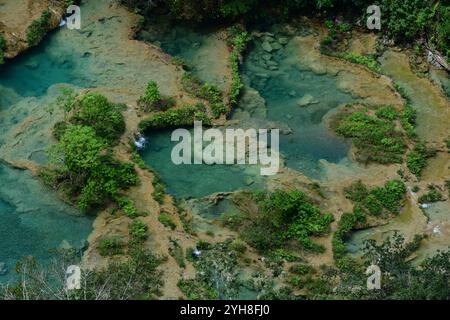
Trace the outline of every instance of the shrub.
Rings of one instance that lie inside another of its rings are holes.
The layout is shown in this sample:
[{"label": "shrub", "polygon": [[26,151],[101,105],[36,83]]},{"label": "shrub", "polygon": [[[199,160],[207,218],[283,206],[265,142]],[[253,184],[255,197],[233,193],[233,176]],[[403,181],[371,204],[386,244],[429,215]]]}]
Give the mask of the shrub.
[{"label": "shrub", "polygon": [[246,244],[243,242],[237,239],[231,242],[229,248],[230,246],[230,249],[240,254],[242,254],[246,252],[247,248]]},{"label": "shrub", "polygon": [[192,125],[196,121],[202,121],[204,125],[209,125],[211,123],[206,113],[206,107],[202,104],[198,104],[194,106],[186,106],[182,108],[178,109],[171,109],[165,112],[160,112],[154,115],[149,118],[142,121],[139,125],[141,130],[155,129],[159,129],[178,126],[188,126]]},{"label": "shrub", "polygon": [[284,247],[288,241],[296,241],[302,248],[316,252],[320,252],[324,249],[312,241],[310,237],[315,236],[322,235],[329,232],[329,226],[333,219],[332,214],[321,214],[320,210],[312,204],[303,192],[296,190],[284,191],[278,190],[271,193],[263,193],[256,196],[259,208],[259,213],[242,232],[243,239],[261,252],[266,252]]},{"label": "shrub", "polygon": [[147,224],[140,220],[136,219],[135,221],[134,219],[130,226],[129,233],[131,237],[134,241],[141,242],[145,241],[148,237],[147,230],[148,232],[148,228]]},{"label": "shrub", "polygon": [[384,187],[377,187],[371,190],[370,190],[360,181],[355,182],[349,187],[344,189],[347,198],[359,205],[361,209],[372,215],[378,215],[383,212],[383,208],[392,213],[398,213],[401,206],[401,203],[404,198],[406,191],[406,186],[401,180],[391,180],[386,183]]},{"label": "shrub", "polygon": [[4,62],[4,51],[6,48],[6,41],[3,36],[3,35],[0,34],[0,64],[3,64]]},{"label": "shrub", "polygon": [[104,238],[103,238],[100,243],[98,249],[99,247],[99,253],[103,256],[111,256],[115,255],[120,254],[123,252],[124,243],[121,239],[115,236]]},{"label": "shrub", "polygon": [[407,104],[400,117],[402,126],[407,133],[407,135],[411,138],[415,138],[416,136],[415,128],[416,122],[416,112],[412,107],[410,104]]},{"label": "shrub", "polygon": [[289,271],[290,272],[299,275],[304,275],[311,274],[315,272],[314,268],[309,265],[303,264],[297,264],[290,266]]},{"label": "shrub", "polygon": [[161,97],[157,83],[154,81],[149,81],[145,92],[144,95],[139,98],[138,103],[145,111],[148,111],[152,109],[160,109],[161,103]]},{"label": "shrub", "polygon": [[166,193],[165,187],[160,178],[155,173],[155,175],[152,182],[153,184],[154,190],[152,194],[153,198],[160,204],[162,204],[164,201],[165,191]]},{"label": "shrub", "polygon": [[210,285],[203,281],[199,281],[196,279],[182,279],[178,281],[178,286],[188,300],[214,300],[219,298],[217,291]]},{"label": "shrub", "polygon": [[376,112],[376,116],[379,118],[387,119],[392,121],[397,119],[398,117],[398,113],[396,109],[392,106],[382,106],[378,108]]},{"label": "shrub", "polygon": [[122,106],[113,104],[108,101],[107,98],[100,94],[96,93],[88,93],[83,97],[82,97],[75,107],[76,112],[75,113],[70,121],[75,124],[80,124],[92,127],[98,136],[103,138],[111,143],[117,140],[125,131],[125,122],[121,112]]},{"label": "shrub", "polygon": [[133,218],[137,217],[138,215],[138,213],[134,203],[132,200],[126,197],[122,196],[117,198],[116,201],[118,205],[124,212],[128,217]]},{"label": "shrub", "polygon": [[409,170],[418,177],[420,177],[423,170],[427,164],[427,159],[435,155],[435,151],[428,149],[423,143],[419,143],[414,146],[412,151],[408,154],[407,159],[407,165]]},{"label": "shrub", "polygon": [[372,56],[365,56],[354,53],[348,52],[341,54],[340,57],[350,62],[366,66],[367,68],[376,73],[381,73],[381,69],[378,64],[377,60]]},{"label": "shrub", "polygon": [[165,226],[165,227],[169,227],[170,229],[174,230],[176,229],[176,225],[174,221],[172,219],[167,213],[163,212],[161,212],[158,218],[159,222]]},{"label": "shrub", "polygon": [[429,188],[429,192],[426,193],[419,197],[418,201],[420,202],[418,203],[429,203],[441,201],[443,200],[443,195],[438,191],[434,185],[430,185]]}]

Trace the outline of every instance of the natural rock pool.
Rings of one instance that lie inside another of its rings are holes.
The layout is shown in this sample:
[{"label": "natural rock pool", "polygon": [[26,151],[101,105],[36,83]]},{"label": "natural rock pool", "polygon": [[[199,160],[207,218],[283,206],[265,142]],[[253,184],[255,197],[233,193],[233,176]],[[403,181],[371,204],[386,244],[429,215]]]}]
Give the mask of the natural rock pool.
[{"label": "natural rock pool", "polygon": [[[245,86],[241,101],[230,118],[239,123],[233,126],[244,129],[253,128],[280,128],[280,152],[285,165],[313,178],[320,179],[322,175],[322,167],[319,160],[337,163],[346,157],[350,146],[349,141],[337,136],[327,128],[323,121],[325,115],[339,105],[355,101],[354,97],[338,88],[336,77],[326,74],[317,74],[311,71],[304,65],[295,43],[290,42],[291,37],[280,33],[261,33],[261,36],[254,41],[246,57],[242,72]],[[175,143],[170,141],[171,129],[161,132],[149,133],[149,146],[142,154],[144,161],[158,172],[168,187],[168,192],[180,197],[200,197],[216,192],[225,192],[251,188],[262,188],[266,179],[258,177],[259,171],[257,167],[207,165],[173,165],[170,160],[170,153]],[[208,48],[216,46],[211,39],[212,35],[197,32],[186,27],[185,31],[177,29],[159,35],[143,33],[147,40],[156,42],[166,51],[186,60],[196,74],[204,81],[220,85],[222,81],[203,75],[202,70],[219,70],[224,62],[218,57],[214,59],[205,57],[202,53],[211,52]],[[270,49],[266,48],[269,42]]]}]

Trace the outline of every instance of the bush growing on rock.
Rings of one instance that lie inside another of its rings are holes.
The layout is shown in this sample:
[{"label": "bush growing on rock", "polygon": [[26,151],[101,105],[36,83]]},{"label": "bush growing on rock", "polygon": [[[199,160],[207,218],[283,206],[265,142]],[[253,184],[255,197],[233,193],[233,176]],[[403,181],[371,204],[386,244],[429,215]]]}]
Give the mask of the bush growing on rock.
[{"label": "bush growing on rock", "polygon": [[154,81],[150,81],[148,84],[145,92],[144,95],[139,98],[138,103],[144,111],[149,111],[153,109],[160,109],[161,105],[161,97],[157,83]]},{"label": "bush growing on rock", "polygon": [[292,190],[286,191],[278,190],[271,193],[262,193],[257,195],[256,198],[259,208],[257,216],[251,218],[251,221],[241,229],[243,239],[261,252],[266,252],[284,247],[290,242],[296,242],[301,248],[318,252],[322,252],[323,248],[312,241],[310,236],[319,236],[328,233],[330,224],[334,219],[330,213],[322,214],[319,209],[309,200],[303,192],[296,190]]},{"label": "bush growing on rock", "polygon": [[102,239],[98,248],[101,255],[104,256],[111,256],[115,255],[120,254],[123,252],[124,243],[123,242],[120,238],[113,236]]},{"label": "bush growing on rock", "polygon": [[189,126],[193,124],[195,120],[199,121],[203,121],[203,124],[210,125],[210,120],[206,113],[206,109],[204,105],[199,104],[192,106],[187,106],[177,109],[171,109],[167,111],[158,113],[140,122],[139,126],[141,130],[156,129],[160,129],[173,127],[180,126]]},{"label": "bush growing on rock", "polygon": [[50,29],[50,24],[51,14],[50,10],[45,10],[42,14],[40,18],[36,20],[34,20],[28,28],[27,33],[27,41],[29,46],[35,46],[40,43],[46,34]]},{"label": "bush growing on rock", "polygon": [[360,205],[361,209],[372,215],[378,215],[382,213],[384,209],[394,214],[398,213],[406,192],[406,186],[401,180],[390,180],[382,187],[376,187],[370,190],[360,181],[355,182],[350,186],[344,189],[347,198]]},{"label": "bush growing on rock", "polygon": [[427,149],[426,145],[422,143],[419,143],[415,145],[413,150],[408,154],[407,159],[407,165],[409,170],[418,177],[420,177],[423,170],[426,166],[428,158],[432,157],[436,154],[434,150]]},{"label": "bush growing on rock", "polygon": [[128,216],[136,216],[137,212],[131,200],[124,202],[122,192],[130,186],[137,184],[138,178],[133,165],[116,160],[112,155],[111,147],[120,136],[125,129],[125,123],[119,106],[109,103],[106,98],[98,94],[90,93],[78,100],[70,93],[66,92],[63,98],[56,100],[60,107],[71,114],[69,121],[57,123],[53,131],[54,135],[59,139],[59,143],[51,147],[49,151],[52,167],[41,170],[40,176],[52,187],[60,190],[69,201],[76,204],[83,211],[103,206],[110,201],[116,202]]},{"label": "bush growing on rock", "polygon": [[136,219],[131,223],[129,232],[131,237],[134,241],[141,242],[145,241],[148,237],[147,230],[148,232],[148,228],[147,224],[140,220]]},{"label": "bush growing on rock", "polygon": [[[402,132],[398,131],[394,121],[386,119],[386,108],[377,114],[383,118],[372,116],[362,111],[355,111],[348,114],[340,114],[337,123],[336,132],[341,135],[348,138],[352,138],[354,144],[357,149],[356,156],[357,160],[367,162],[376,162],[384,164],[395,163],[402,163],[406,147]],[[392,109],[390,109],[389,116],[391,117]]]},{"label": "bush growing on rock", "polygon": [[4,62],[4,51],[6,48],[6,41],[3,36],[4,35],[0,34],[0,64],[3,64]]}]

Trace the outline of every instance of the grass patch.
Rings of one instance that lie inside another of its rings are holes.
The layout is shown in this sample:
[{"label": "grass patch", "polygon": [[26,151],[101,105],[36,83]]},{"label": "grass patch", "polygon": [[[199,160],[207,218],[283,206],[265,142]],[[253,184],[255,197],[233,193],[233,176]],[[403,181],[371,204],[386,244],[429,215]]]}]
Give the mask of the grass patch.
[{"label": "grass patch", "polygon": [[51,13],[49,10],[45,10],[39,19],[34,20],[28,28],[26,38],[27,38],[27,42],[29,46],[35,46],[40,43],[45,36],[47,32],[51,29],[50,21],[51,17]]},{"label": "grass patch", "polygon": [[371,115],[364,111],[355,111],[350,113],[344,112],[338,115],[337,123],[335,129],[338,134],[348,138],[352,138],[354,144],[356,148],[356,159],[361,162],[367,163],[371,162],[375,162],[383,164],[398,163],[402,163],[404,154],[406,150],[406,146],[402,132],[398,131],[394,121],[388,118],[393,118],[393,109],[390,107],[382,107],[375,116]]},{"label": "grass patch", "polygon": [[376,73],[381,74],[382,72],[380,67],[375,57],[373,56],[365,56],[350,52],[345,52],[341,54],[338,56],[347,61],[365,66],[366,67],[370,70]]},{"label": "grass patch", "polygon": [[414,146],[412,151],[407,155],[407,166],[410,171],[419,178],[427,164],[427,159],[435,156],[436,152],[435,150],[428,149],[424,143],[419,143]]},{"label": "grass patch", "polygon": [[376,187],[370,190],[360,181],[355,182],[349,187],[344,189],[346,197],[359,205],[360,209],[366,213],[372,215],[379,215],[387,211],[394,214],[398,214],[402,205],[406,192],[406,186],[401,180],[390,180],[382,187]]}]

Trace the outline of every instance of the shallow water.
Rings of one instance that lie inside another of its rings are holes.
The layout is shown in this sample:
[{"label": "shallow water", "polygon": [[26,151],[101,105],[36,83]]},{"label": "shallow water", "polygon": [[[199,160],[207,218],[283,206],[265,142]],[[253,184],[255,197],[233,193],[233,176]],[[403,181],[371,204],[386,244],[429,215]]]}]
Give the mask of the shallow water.
[{"label": "shallow water", "polygon": [[56,194],[47,189],[27,172],[14,169],[0,163],[0,178],[1,182],[0,188],[0,262],[4,262],[9,270],[8,274],[0,277],[0,281],[5,281],[13,279],[15,262],[24,256],[33,256],[45,264],[52,255],[50,250],[69,246],[80,249],[85,246],[85,241],[91,231],[92,217],[83,216],[76,210],[63,203]]},{"label": "shallow water", "polygon": [[[338,89],[336,76],[314,74],[296,58],[298,54],[295,45],[285,43],[269,55],[262,47],[263,39],[254,42],[246,57],[242,72],[245,85],[244,92],[240,103],[230,118],[239,121],[238,128],[279,128],[281,132],[280,139],[280,151],[285,164],[313,178],[321,178],[323,172],[319,160],[324,159],[330,162],[337,163],[346,157],[350,146],[350,142],[335,135],[323,123],[323,119],[326,114],[341,104],[354,101],[352,96]],[[144,161],[156,170],[167,185],[169,193],[182,197],[201,197],[215,192],[262,187],[257,168],[237,166],[173,165],[170,160],[170,151],[175,144],[170,142],[170,130],[149,134],[149,148],[142,153]],[[183,34],[178,29],[166,34],[166,40],[163,33],[158,39],[147,35],[150,39],[157,39],[165,50],[173,54],[180,54],[195,68],[199,63],[202,69],[211,61],[196,59],[198,52],[203,51],[207,37],[189,30]],[[193,42],[199,44],[192,49]]]},{"label": "shallow water", "polygon": [[[350,142],[337,136],[323,124],[323,118],[330,111],[342,104],[354,101],[352,96],[340,90],[337,86],[337,78],[326,74],[317,74],[309,70],[307,66],[302,64],[301,55],[298,60],[298,50],[295,43],[291,42],[270,54],[264,51],[262,43],[267,40],[275,48],[278,39],[266,36],[255,41],[254,47],[249,53],[245,61],[243,72],[246,85],[257,90],[266,104],[250,111],[251,118],[263,118],[268,123],[274,123],[280,126],[290,128],[289,133],[280,135],[280,150],[287,166],[300,171],[309,177],[320,178],[323,172],[319,160],[323,159],[333,163],[337,163],[346,157],[350,146]],[[248,108],[244,101],[239,108],[247,112]],[[263,106],[267,110],[265,115],[261,109]],[[234,118],[240,118],[237,114]]]},{"label": "shallow water", "polygon": [[179,142],[170,142],[171,130],[165,130],[163,131],[150,134],[148,146],[142,153],[143,160],[158,172],[164,182],[167,186],[167,192],[182,198],[201,197],[205,196],[218,192],[228,192],[235,191],[242,188],[263,188],[262,178],[258,177],[259,169],[255,166],[233,165],[205,165],[187,164],[175,165],[171,160],[171,156],[172,148]]},{"label": "shallow water", "polygon": [[226,72],[228,63],[227,59],[222,59],[218,58],[228,51],[228,49],[225,42],[221,40],[222,35],[211,28],[206,27],[196,28],[189,26],[172,25],[160,17],[156,17],[150,21],[145,29],[138,34],[138,39],[151,43],[160,47],[171,56],[180,58],[185,62],[194,74],[204,81],[210,83],[217,85],[220,89],[225,89],[227,82],[224,73]]},{"label": "shallow water", "polygon": [[[412,210],[412,204],[408,203],[399,216],[391,220],[387,225],[354,232],[347,244],[350,252],[360,256],[360,251],[364,246],[364,241],[368,239],[383,240],[397,231],[411,240],[415,234],[426,234],[430,237],[424,241],[416,254],[417,262],[432,255],[438,250],[446,250],[450,248],[450,213],[449,200],[443,202],[433,203],[430,208],[426,209],[422,212],[417,207]],[[450,102],[445,96],[441,94],[440,89],[427,80],[417,77],[410,69],[407,56],[401,53],[387,51],[380,59],[381,65],[384,71],[404,88],[413,106],[417,111],[417,131],[420,138],[429,141],[436,141],[446,137],[450,129]],[[442,179],[449,175],[450,171],[448,169],[449,157],[448,153],[443,152],[429,160],[427,166],[423,172],[422,179],[431,183]],[[448,83],[448,74],[436,70],[432,76],[437,78],[444,92]],[[427,224],[425,216],[429,219]]]},{"label": "shallow water", "polygon": [[429,142],[447,138],[448,133],[450,129],[450,100],[442,94],[440,88],[434,85],[427,79],[420,78],[413,73],[409,65],[409,61],[406,55],[402,53],[388,51],[379,59],[383,71],[404,88],[408,97],[411,101],[412,106],[417,112],[417,132],[420,138]]}]

